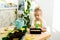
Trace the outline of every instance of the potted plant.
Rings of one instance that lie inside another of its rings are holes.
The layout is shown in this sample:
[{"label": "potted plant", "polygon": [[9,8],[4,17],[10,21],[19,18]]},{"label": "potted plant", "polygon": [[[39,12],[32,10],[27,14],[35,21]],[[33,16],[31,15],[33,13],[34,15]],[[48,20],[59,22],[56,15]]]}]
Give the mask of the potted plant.
[{"label": "potted plant", "polygon": [[[10,33],[9,32],[7,37],[12,40],[13,38],[19,38],[19,40],[21,40],[22,38],[25,34],[27,32],[27,28],[30,28],[31,25],[30,25],[30,18],[29,18],[29,14],[30,14],[30,7],[31,7],[31,3],[30,3],[30,0],[25,0],[25,2],[27,2],[27,9],[26,10],[24,9],[24,13],[23,14],[21,14],[20,19],[23,19],[25,21],[23,22],[24,23],[24,26],[22,26],[22,29],[21,28],[18,29],[18,28],[14,30],[13,29],[14,33],[11,32]],[[16,9],[15,14],[16,14],[16,23],[17,25],[15,25],[17,27],[17,26],[20,26],[21,23],[20,20],[19,21],[17,21],[18,19],[17,19],[17,9]],[[22,31],[22,29],[26,29]],[[18,23],[17,22],[18,22]],[[20,23],[19,22],[20,22]],[[18,24],[19,23],[19,24]],[[17,30],[17,31],[16,31]]]}]

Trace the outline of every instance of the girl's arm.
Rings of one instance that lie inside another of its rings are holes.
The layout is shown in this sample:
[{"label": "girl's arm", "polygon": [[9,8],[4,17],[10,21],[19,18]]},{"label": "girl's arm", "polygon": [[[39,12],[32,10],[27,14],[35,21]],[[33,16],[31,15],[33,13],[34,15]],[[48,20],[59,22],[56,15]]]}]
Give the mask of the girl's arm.
[{"label": "girl's arm", "polygon": [[47,30],[47,26],[45,21],[43,19],[42,22],[43,20],[42,25],[42,32],[46,32]]}]

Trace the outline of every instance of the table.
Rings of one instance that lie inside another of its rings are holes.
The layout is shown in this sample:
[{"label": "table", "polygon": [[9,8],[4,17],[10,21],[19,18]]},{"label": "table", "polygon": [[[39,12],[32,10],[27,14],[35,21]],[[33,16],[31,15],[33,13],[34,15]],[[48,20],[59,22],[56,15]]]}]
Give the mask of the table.
[{"label": "table", "polygon": [[7,27],[1,27],[0,30],[0,40],[2,40],[3,37],[6,37],[9,32],[11,32],[11,30],[13,30],[15,26],[11,26]]},{"label": "table", "polygon": [[[28,40],[26,39],[33,40],[46,40],[52,35],[50,33],[46,32],[39,34],[30,34],[28,31],[26,34],[22,39],[23,40]],[[9,31],[5,31],[4,33],[0,34],[0,40],[2,40],[2,37],[5,37]],[[0,31],[2,31],[1,29]]]},{"label": "table", "polygon": [[[27,35],[29,39],[30,36],[31,38],[31,40],[46,40],[52,35],[48,33],[36,34],[27,34],[27,32],[23,39],[24,40],[26,40]],[[2,40],[2,36],[3,37],[7,34],[0,34],[0,40]]]},{"label": "table", "polygon": [[26,34],[23,38],[22,40],[27,40],[25,39],[32,40],[46,40],[50,38],[51,36],[51,35],[48,31],[44,32],[43,32],[40,34],[30,34],[29,30],[30,31],[31,30],[27,29],[27,33]]},{"label": "table", "polygon": [[[23,40],[47,40],[52,35],[46,32],[41,34],[29,34],[29,33],[26,33],[26,35],[24,36]],[[28,39],[27,38],[28,38]],[[30,38],[30,39],[29,39]]]}]

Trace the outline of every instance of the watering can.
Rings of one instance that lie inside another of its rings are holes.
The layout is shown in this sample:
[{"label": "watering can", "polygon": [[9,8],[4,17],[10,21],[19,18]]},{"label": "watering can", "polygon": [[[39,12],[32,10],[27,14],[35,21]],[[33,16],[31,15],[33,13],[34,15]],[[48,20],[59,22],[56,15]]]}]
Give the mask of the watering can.
[{"label": "watering can", "polygon": [[20,18],[19,19],[18,18],[14,24],[18,30],[19,29],[21,28],[26,25],[24,25],[24,20]]}]

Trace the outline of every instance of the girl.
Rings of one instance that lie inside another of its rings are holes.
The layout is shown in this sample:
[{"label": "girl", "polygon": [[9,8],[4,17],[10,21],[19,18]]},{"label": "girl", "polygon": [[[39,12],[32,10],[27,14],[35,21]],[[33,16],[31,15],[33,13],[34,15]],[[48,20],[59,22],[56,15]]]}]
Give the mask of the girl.
[{"label": "girl", "polygon": [[38,7],[36,8],[35,8],[34,12],[34,16],[35,18],[33,22],[32,23],[32,27],[35,27],[36,29],[37,25],[39,29],[40,27],[42,30],[42,32],[46,32],[46,28],[43,24],[42,21],[43,23],[42,18],[42,10]]}]

